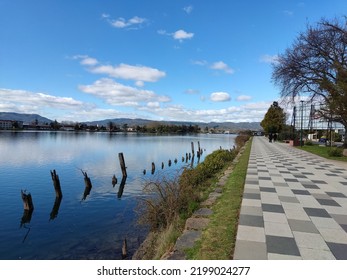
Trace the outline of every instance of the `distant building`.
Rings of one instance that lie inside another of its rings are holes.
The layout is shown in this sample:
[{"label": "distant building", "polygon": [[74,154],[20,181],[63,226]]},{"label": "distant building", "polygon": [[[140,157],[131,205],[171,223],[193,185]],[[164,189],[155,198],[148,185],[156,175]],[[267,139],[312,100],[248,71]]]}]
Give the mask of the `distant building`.
[{"label": "distant building", "polygon": [[23,127],[23,122],[21,121],[5,120],[0,120],[0,129],[3,130],[11,130],[15,128],[17,128],[22,129]]}]

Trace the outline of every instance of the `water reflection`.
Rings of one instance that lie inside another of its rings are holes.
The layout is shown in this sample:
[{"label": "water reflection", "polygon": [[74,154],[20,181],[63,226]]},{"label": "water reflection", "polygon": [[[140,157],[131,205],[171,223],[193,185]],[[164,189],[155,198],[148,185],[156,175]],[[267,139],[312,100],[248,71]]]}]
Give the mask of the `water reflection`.
[{"label": "water reflection", "polygon": [[90,178],[88,176],[86,171],[81,170],[82,174],[84,175],[85,189],[83,195],[82,200],[85,200],[90,193],[90,192],[92,188],[92,184]]},{"label": "water reflection", "polygon": [[127,177],[125,176],[123,176],[120,184],[117,196],[119,200],[121,198],[123,194],[126,181]]},{"label": "water reflection", "polygon": [[[29,259],[78,259],[93,258],[106,259],[121,258],[114,252],[121,251],[122,240],[127,236],[128,258],[136,249],[138,237],[143,240],[146,229],[136,225],[137,215],[134,210],[138,202],[138,197],[145,195],[142,191],[145,180],[152,180],[154,176],[176,176],[184,168],[195,165],[199,158],[194,158],[188,153],[191,141],[200,141],[209,153],[221,146],[230,148],[234,142],[225,136],[206,135],[188,136],[146,136],[88,133],[40,132],[6,133],[0,132],[0,211],[2,215],[2,229],[0,233],[0,259],[18,259],[19,257]],[[27,183],[30,177],[30,191],[34,194],[35,204],[35,216],[33,220],[33,211],[24,211],[20,221],[20,231],[18,231],[19,216],[22,212],[22,205],[18,205],[18,189]],[[52,193],[48,187],[54,185],[54,178],[60,179],[64,194],[64,204],[62,208],[62,199],[56,198],[53,204]],[[118,153],[124,153],[127,169],[127,177],[122,177],[122,171],[119,165]],[[152,162],[158,165],[154,175],[150,172]],[[84,177],[84,192],[81,188],[81,170]],[[18,240],[22,239],[25,244],[18,247]],[[89,203],[79,203],[87,198]],[[115,189],[118,176],[119,188]],[[88,210],[88,218],[84,217]],[[35,227],[35,232],[29,229]],[[117,250],[114,249],[116,242]],[[59,176],[55,170],[59,171]]]},{"label": "water reflection", "polygon": [[56,197],[56,199],[55,199],[53,207],[50,214],[50,219],[49,219],[50,221],[55,219],[58,215],[59,209],[61,204],[62,198],[63,197]]}]

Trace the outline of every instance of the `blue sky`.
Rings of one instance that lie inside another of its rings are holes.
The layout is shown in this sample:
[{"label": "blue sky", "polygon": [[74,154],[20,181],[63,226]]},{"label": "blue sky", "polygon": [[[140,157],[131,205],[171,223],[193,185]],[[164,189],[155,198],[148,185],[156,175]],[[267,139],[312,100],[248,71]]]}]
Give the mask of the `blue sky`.
[{"label": "blue sky", "polygon": [[272,62],[292,44],[298,33],[306,29],[307,24],[314,24],[322,18],[342,17],[347,12],[347,0],[212,0],[32,0],[0,0],[0,112],[36,113],[60,121],[83,121],[125,117],[158,120],[196,121],[200,122],[221,121],[241,122],[246,121],[261,121],[272,102],[279,99],[279,90],[271,82]]}]

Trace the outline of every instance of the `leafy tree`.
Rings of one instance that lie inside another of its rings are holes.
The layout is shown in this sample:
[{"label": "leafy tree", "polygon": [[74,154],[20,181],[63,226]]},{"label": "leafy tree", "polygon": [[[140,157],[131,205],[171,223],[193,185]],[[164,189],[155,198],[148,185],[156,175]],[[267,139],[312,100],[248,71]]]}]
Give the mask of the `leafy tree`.
[{"label": "leafy tree", "polygon": [[272,77],[275,84],[281,88],[281,97],[290,98],[293,103],[297,96],[304,95],[308,95],[312,101],[315,100],[321,101],[323,105],[319,112],[320,116],[328,120],[341,123],[345,128],[345,146],[347,146],[347,19],[345,16],[342,20],[334,19],[330,21],[323,19],[314,26],[308,26],[306,31],[301,33],[290,48],[287,49],[284,54],[278,56],[277,62],[273,64],[274,69]]},{"label": "leafy tree", "polygon": [[273,102],[273,103],[268,110],[260,124],[263,128],[266,134],[267,133],[280,133],[285,125],[286,117],[286,115],[282,108],[278,106],[278,102]]}]

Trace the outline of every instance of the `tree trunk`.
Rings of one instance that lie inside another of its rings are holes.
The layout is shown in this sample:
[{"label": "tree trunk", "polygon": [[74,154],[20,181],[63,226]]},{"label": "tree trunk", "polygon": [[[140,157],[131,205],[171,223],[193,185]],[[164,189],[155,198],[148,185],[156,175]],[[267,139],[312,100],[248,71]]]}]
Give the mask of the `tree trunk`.
[{"label": "tree trunk", "polygon": [[344,136],[344,142],[343,146],[346,150],[347,148],[347,125],[344,126],[345,131]]}]

